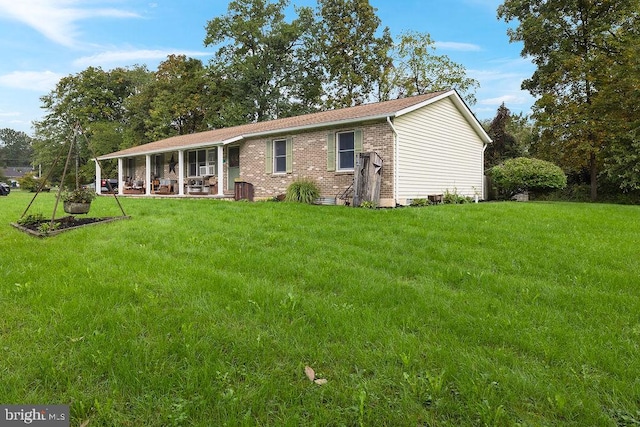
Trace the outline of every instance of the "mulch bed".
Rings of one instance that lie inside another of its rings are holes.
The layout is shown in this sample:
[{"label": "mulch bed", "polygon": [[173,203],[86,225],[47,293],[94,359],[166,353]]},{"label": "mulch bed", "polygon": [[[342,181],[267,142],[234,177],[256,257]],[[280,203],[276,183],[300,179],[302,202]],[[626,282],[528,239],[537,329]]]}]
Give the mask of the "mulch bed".
[{"label": "mulch bed", "polygon": [[25,224],[11,223],[11,225],[20,230],[32,235],[39,237],[48,237],[70,230],[81,227],[86,226],[110,222],[122,219],[129,219],[129,216],[111,217],[103,217],[99,218],[91,217],[86,217],[80,218],[73,216],[67,216],[65,217],[57,218],[53,220],[54,225],[51,228],[51,219],[46,219]]}]

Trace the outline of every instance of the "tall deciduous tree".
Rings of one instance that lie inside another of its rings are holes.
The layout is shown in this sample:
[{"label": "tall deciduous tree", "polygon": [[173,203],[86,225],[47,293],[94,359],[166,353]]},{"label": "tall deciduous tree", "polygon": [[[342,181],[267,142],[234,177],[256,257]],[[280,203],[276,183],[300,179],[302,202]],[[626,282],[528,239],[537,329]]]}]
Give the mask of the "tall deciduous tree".
[{"label": "tall deciduous tree", "polygon": [[[381,36],[376,35],[381,22],[374,9],[367,0],[318,0],[318,13],[321,20],[321,31],[318,37],[318,47],[325,72],[326,83],[325,87],[327,107],[332,108],[348,107],[364,103],[370,100],[379,86],[384,83],[385,77],[391,66],[390,51],[392,47],[392,41],[389,30],[385,28]],[[380,97],[384,97],[388,90],[382,88]]]},{"label": "tall deciduous tree", "polygon": [[302,80],[303,64],[299,60],[305,35],[314,26],[312,10],[308,8],[297,8],[298,17],[290,22],[286,22],[284,10],[289,4],[289,0],[279,0],[273,3],[266,0],[234,0],[229,3],[226,15],[210,20],[206,27],[205,46],[221,45],[211,63],[211,68],[221,91],[230,95],[229,102],[222,113],[226,115],[228,125],[244,122],[262,121],[280,117],[284,117],[297,113],[301,105],[313,104],[313,93],[319,94],[317,87],[321,84],[312,73],[307,73],[305,82]]},{"label": "tall deciduous tree", "polygon": [[32,145],[31,147],[32,140],[26,133],[8,128],[0,129],[0,167],[12,167],[27,166],[31,164],[31,159],[33,152]]},{"label": "tall deciduous tree", "polygon": [[616,48],[622,53],[610,67],[610,73],[606,76],[609,80],[602,91],[602,96],[598,97],[596,105],[608,134],[613,135],[611,143],[607,146],[604,168],[608,179],[613,182],[624,191],[640,190],[640,55],[640,29],[637,25],[626,30],[622,36],[619,30],[616,36]]},{"label": "tall deciduous tree", "polygon": [[610,72],[609,65],[623,53],[615,47],[615,40],[637,23],[640,6],[639,0],[604,1],[600,0],[506,0],[498,9],[498,17],[508,22],[518,20],[518,27],[508,30],[511,41],[524,41],[522,55],[532,58],[537,68],[532,77],[523,83],[523,88],[527,89],[538,98],[534,106],[534,115],[541,130],[541,143],[547,145],[549,154],[557,157],[565,165],[575,169],[588,168],[590,176],[591,197],[594,201],[597,197],[598,174],[603,163],[604,152],[612,136],[607,134],[597,107],[599,103],[598,97],[607,92],[607,76]]},{"label": "tall deciduous tree", "polygon": [[[123,142],[123,130],[126,123],[126,115],[125,100],[138,90],[135,69],[116,68],[110,71],[104,71],[100,68],[90,67],[80,73],[62,78],[51,92],[40,98],[47,113],[42,120],[35,123],[34,163],[41,164],[45,167],[52,164],[61,145],[73,137],[75,131],[78,127],[90,141],[101,132],[105,133],[98,138],[102,143],[95,146],[84,146],[79,155],[83,165],[94,155],[99,155],[118,150]],[[88,181],[92,179],[93,174],[90,166],[86,166],[84,179]]]},{"label": "tall deciduous tree", "polygon": [[396,93],[391,97],[399,97],[417,95],[441,90],[456,89],[464,100],[470,104],[475,104],[475,89],[479,87],[479,81],[468,77],[463,66],[453,61],[445,55],[435,55],[435,45],[428,33],[409,31],[402,34],[394,49],[394,66],[392,77],[392,86]]},{"label": "tall deciduous tree", "polygon": [[210,86],[206,77],[206,71],[201,61],[181,55],[171,55],[160,64],[152,80],[144,89],[141,94],[142,98],[148,100],[147,110],[146,123],[146,136],[153,140],[160,139],[175,135],[180,135],[207,130],[206,115]]}]

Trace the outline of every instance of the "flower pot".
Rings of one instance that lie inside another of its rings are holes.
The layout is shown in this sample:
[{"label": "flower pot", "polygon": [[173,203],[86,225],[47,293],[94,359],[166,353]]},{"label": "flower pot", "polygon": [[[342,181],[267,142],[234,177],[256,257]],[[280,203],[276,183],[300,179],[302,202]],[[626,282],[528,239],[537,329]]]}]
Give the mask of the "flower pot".
[{"label": "flower pot", "polygon": [[66,213],[73,214],[85,214],[89,212],[91,203],[64,202],[63,206]]}]

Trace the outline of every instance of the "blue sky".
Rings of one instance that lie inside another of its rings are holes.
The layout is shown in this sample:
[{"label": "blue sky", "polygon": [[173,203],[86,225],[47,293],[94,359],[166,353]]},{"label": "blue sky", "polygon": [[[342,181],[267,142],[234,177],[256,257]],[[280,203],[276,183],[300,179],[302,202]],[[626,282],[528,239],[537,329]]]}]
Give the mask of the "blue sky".
[{"label": "blue sky", "polygon": [[[208,20],[226,13],[228,1],[222,0],[0,0],[0,128],[10,128],[32,134],[32,121],[42,118],[40,97],[50,92],[62,77],[80,72],[91,65],[107,70],[117,67],[145,64],[153,71],[169,54],[184,54],[208,62],[216,49],[204,47],[205,27]],[[535,68],[529,61],[520,57],[521,44],[509,43],[506,24],[495,17],[500,0],[370,0],[382,22],[382,26],[388,26],[394,37],[407,30],[429,33],[436,44],[436,53],[446,55],[466,68],[468,75],[478,80],[481,86],[476,93],[477,103],[470,107],[479,119],[491,119],[502,102],[514,113],[529,113],[534,99],[520,88],[522,80],[531,76]],[[316,7],[316,0],[292,0],[292,4]]]}]

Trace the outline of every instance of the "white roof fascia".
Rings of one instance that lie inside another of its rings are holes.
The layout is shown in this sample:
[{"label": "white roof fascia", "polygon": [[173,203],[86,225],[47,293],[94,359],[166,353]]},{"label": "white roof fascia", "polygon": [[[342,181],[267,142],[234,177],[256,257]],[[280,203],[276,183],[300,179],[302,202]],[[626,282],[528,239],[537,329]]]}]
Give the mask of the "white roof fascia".
[{"label": "white roof fascia", "polygon": [[190,145],[186,147],[178,147],[158,149],[139,152],[133,154],[115,155],[110,155],[98,156],[98,160],[105,160],[121,158],[134,157],[165,153],[179,151],[186,148],[187,149],[207,147],[220,145],[224,145],[226,142],[213,142],[209,141],[207,142],[199,143],[194,145]]},{"label": "white roof fascia", "polygon": [[411,106],[397,112],[396,112],[395,116],[398,117],[416,110],[419,109],[448,97],[456,93],[454,89],[444,93],[440,95],[433,98],[428,99],[420,103]]},{"label": "white roof fascia", "polygon": [[450,90],[450,91],[407,108],[396,113],[396,117],[406,114],[428,105],[439,101],[450,96],[452,101],[463,115],[468,122],[485,143],[489,143],[493,142],[478,120],[459,95],[456,90]]}]

